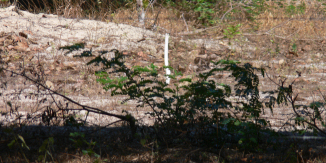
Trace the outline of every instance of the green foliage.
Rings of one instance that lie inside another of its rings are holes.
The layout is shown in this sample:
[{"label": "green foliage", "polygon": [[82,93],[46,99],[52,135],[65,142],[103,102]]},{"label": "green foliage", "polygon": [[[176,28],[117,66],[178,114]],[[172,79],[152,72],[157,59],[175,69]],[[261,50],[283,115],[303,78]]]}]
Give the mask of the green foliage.
[{"label": "green foliage", "polygon": [[[253,67],[249,64],[239,65],[239,62],[230,60],[222,60],[214,63],[217,67],[206,73],[199,74],[199,80],[194,82],[191,78],[177,80],[176,77],[183,74],[176,71],[171,67],[167,67],[173,72],[169,77],[176,83],[172,86],[167,85],[163,79],[159,77],[157,67],[152,64],[146,67],[135,66],[130,70],[124,65],[121,52],[114,50],[115,54],[115,58],[108,60],[103,57],[99,56],[89,62],[94,64],[103,63],[102,71],[96,72],[97,81],[100,82],[105,90],[111,90],[111,95],[126,95],[130,97],[123,101],[135,100],[139,101],[137,107],[149,107],[153,110],[149,114],[157,119],[156,124],[160,124],[161,129],[158,131],[158,137],[171,133],[164,129],[172,128],[177,129],[184,129],[197,124],[199,120],[203,127],[214,124],[219,117],[222,123],[219,125],[225,129],[224,134],[229,133],[236,134],[241,146],[245,149],[257,149],[260,138],[259,136],[262,129],[269,123],[263,119],[259,118],[261,113],[262,104],[259,100],[259,92],[258,88],[259,82],[258,76],[254,72],[258,70],[264,75],[264,69],[258,69]],[[232,90],[229,84],[219,83],[209,78],[222,71],[230,71],[232,76],[237,83],[234,88],[235,96],[242,100],[237,102],[228,100],[231,96]],[[219,109],[225,109],[235,113],[241,113],[241,117],[233,116],[229,113],[218,112]],[[210,111],[215,112],[213,117],[207,114]],[[144,139],[140,141],[144,144]]]},{"label": "green foliage", "polygon": [[230,25],[228,28],[223,30],[224,31],[223,33],[224,37],[229,39],[229,40],[233,39],[236,35],[242,34],[241,33],[239,30],[239,29],[241,26],[241,24],[236,24],[238,25],[233,26],[235,25]]},{"label": "green foliage", "polygon": [[71,133],[70,132],[70,137],[73,137],[69,139],[73,142],[74,142],[75,149],[76,148],[81,148],[85,145],[89,146],[88,147],[86,150],[82,150],[82,152],[84,155],[95,156],[96,158],[100,158],[100,154],[99,156],[98,154],[94,152],[93,148],[96,144],[96,142],[91,141],[89,142],[86,140],[85,135],[84,133],[75,132]]},{"label": "green foliage", "polygon": [[[255,21],[255,17],[263,13],[271,7],[271,6],[268,5],[265,0],[254,0],[250,1],[247,1],[243,3],[246,5],[241,5],[247,14],[246,14],[248,19],[254,21]],[[296,6],[295,6],[292,1],[292,4],[286,6],[285,9],[286,13],[291,16],[291,15],[300,14],[304,14],[306,9],[306,6],[304,2]],[[276,1],[275,3],[277,4],[276,8],[283,8],[284,6],[282,1]],[[235,9],[231,11],[234,13],[241,11],[242,10],[236,9]]]},{"label": "green foliage", "polygon": [[294,42],[292,46],[292,51],[295,52],[297,52],[297,46]]},{"label": "green foliage", "polygon": [[215,22],[212,16],[212,15],[214,12],[214,11],[211,6],[213,6],[213,4],[206,0],[191,0],[193,1],[195,5],[194,7],[194,11],[198,13],[199,15],[198,19],[201,23],[202,24],[206,26],[214,24]]},{"label": "green foliage", "polygon": [[82,123],[77,121],[73,116],[69,116],[65,121],[64,125],[66,126],[70,126],[79,128],[80,126],[84,126],[84,124]]},{"label": "green foliage", "polygon": [[69,139],[73,142],[74,142],[75,149],[76,148],[82,147],[83,143],[84,145],[85,139],[85,134],[77,132],[73,132],[75,133],[70,133],[70,137],[73,137]]},{"label": "green foliage", "polygon": [[146,8],[147,8],[150,2],[149,0],[143,0],[143,7]]},{"label": "green foliage", "polygon": [[14,148],[12,147],[18,146],[19,149],[22,155],[23,155],[26,162],[29,162],[24,152],[23,153],[23,149],[25,149],[30,150],[30,149],[27,145],[23,137],[24,136],[18,135],[20,134],[15,134],[11,128],[6,128],[4,131],[5,133],[13,135],[13,140],[9,143],[6,145],[10,148]]},{"label": "green foliage", "polygon": [[54,163],[54,159],[51,153],[51,150],[54,151],[53,147],[54,141],[53,137],[51,137],[49,138],[45,140],[44,140],[42,145],[39,149],[39,153],[45,152],[44,153],[44,155],[40,155],[38,158],[39,161],[46,162],[46,158],[48,154],[51,158]]},{"label": "green foliage", "polygon": [[304,2],[302,2],[302,3],[296,6],[293,4],[288,5],[286,8],[286,13],[291,16],[293,15],[300,14],[304,14],[306,9],[306,6]]},{"label": "green foliage", "polygon": [[249,1],[245,2],[246,6],[243,7],[248,14],[248,18],[251,20],[254,20],[256,16],[266,11],[269,6],[265,3],[265,0],[251,0],[253,1]]},{"label": "green foliage", "polygon": [[21,144],[20,145],[20,146],[29,150],[29,148],[26,143],[24,139],[21,135],[17,134],[17,136],[16,134],[14,138],[8,145],[8,147],[11,148],[15,145]]},{"label": "green foliage", "polygon": [[[321,134],[326,135],[325,129],[326,127],[326,120],[322,115],[321,113],[325,112],[326,99],[323,102],[319,101],[312,102],[311,104],[307,105],[296,105],[296,101],[298,97],[299,94],[294,94],[292,89],[293,89],[293,81],[288,87],[284,86],[286,84],[284,84],[287,79],[285,78],[281,80],[280,81],[279,89],[275,92],[270,93],[273,94],[277,93],[277,98],[274,100],[279,104],[284,104],[288,106],[290,104],[291,107],[295,116],[294,118],[296,127],[299,126],[303,126],[304,128],[305,129],[295,130],[300,134],[312,130],[314,135]],[[322,125],[317,125],[317,124],[321,124]]]},{"label": "green foliage", "polygon": [[[305,2],[301,2],[299,5],[293,4],[296,2],[295,0],[291,2],[292,3],[288,5],[287,3],[282,0],[276,1],[274,1],[275,6],[270,6],[269,3],[266,3],[266,0],[260,0],[242,1],[240,2],[235,0],[231,0],[230,3],[232,3],[233,9],[225,15],[228,19],[232,16],[239,15],[245,15],[247,19],[251,20],[255,25],[253,26],[257,26],[256,17],[272,8],[280,9],[284,8],[288,16],[290,16],[298,14],[300,15],[305,13],[306,7],[306,6]],[[223,5],[224,7],[229,9],[230,7],[229,3],[219,3],[219,1],[217,1],[212,5],[216,5],[218,3]],[[222,11],[225,12],[227,11]]]},{"label": "green foliage", "polygon": [[197,22],[198,23],[205,26],[209,26],[215,24],[216,21],[215,20],[213,14],[216,12],[214,7],[217,2],[218,1],[212,0],[185,0],[177,1],[167,0],[166,3],[168,7],[172,7],[176,9],[179,12],[190,13],[187,15],[191,15],[193,12],[196,16],[195,15],[195,19]]},{"label": "green foliage", "polygon": [[233,45],[232,44],[231,40],[237,35],[240,35],[241,33],[242,32],[238,29],[241,27],[241,24],[236,24],[238,25],[233,26],[235,25],[230,25],[228,28],[223,30],[224,32],[223,34],[226,39],[227,37],[229,41],[228,43],[229,45]]}]

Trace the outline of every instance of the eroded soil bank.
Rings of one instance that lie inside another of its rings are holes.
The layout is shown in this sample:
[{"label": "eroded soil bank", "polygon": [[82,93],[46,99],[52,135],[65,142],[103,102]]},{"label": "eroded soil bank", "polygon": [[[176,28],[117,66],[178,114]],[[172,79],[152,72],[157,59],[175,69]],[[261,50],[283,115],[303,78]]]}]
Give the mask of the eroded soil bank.
[{"label": "eroded soil bank", "polygon": [[[14,71],[24,69],[43,73],[44,83],[49,87],[83,104],[115,113],[120,113],[125,109],[143,121],[140,123],[152,124],[153,120],[144,114],[150,109],[146,108],[135,108],[136,101],[121,105],[124,97],[111,97],[109,92],[105,92],[97,82],[94,73],[99,67],[85,64],[92,58],[85,58],[73,57],[86,51],[96,55],[115,49],[121,51],[126,57],[126,66],[131,67],[136,65],[145,66],[153,63],[160,68],[160,72],[163,76],[164,33],[160,33],[153,31],[127,25],[92,20],[68,19],[56,15],[46,14],[34,14],[11,7],[0,9],[1,20],[0,25],[0,40],[2,64]],[[323,99],[320,93],[325,93],[325,65],[325,56],[323,50],[326,44],[325,40],[302,40],[298,42],[294,53],[293,48],[293,43],[288,40],[265,34],[243,34],[230,43],[222,36],[213,38],[201,37],[192,38],[186,36],[170,37],[169,46],[169,60],[172,67],[183,72],[184,76],[196,78],[196,74],[209,70],[213,66],[208,62],[227,58],[239,60],[244,63],[250,63],[256,67],[265,67],[267,73],[273,81],[265,77],[260,79],[261,83],[260,88],[263,92],[278,89],[276,84],[283,78],[287,78],[286,85],[295,80],[293,91],[298,94],[297,104],[306,104]],[[35,91],[36,87],[20,78],[14,78],[8,73],[2,75],[1,81],[7,84],[6,89],[2,90],[1,110],[9,111],[8,101],[19,108],[21,114],[26,115],[31,112],[35,113],[48,103],[39,104],[39,97],[25,95]],[[293,115],[289,106],[276,106],[273,116],[267,109],[263,116],[269,119],[276,128],[281,125]],[[90,114],[88,120],[92,123],[106,125],[117,119]],[[222,83],[232,84],[232,79],[228,78],[228,73],[216,75],[217,80]],[[78,50],[72,52],[61,47],[76,44],[85,45]],[[103,55],[108,58],[114,57],[113,51]],[[81,118],[85,116],[84,112],[80,113]],[[264,99],[266,95],[262,94],[260,98]],[[17,96],[18,91],[22,94]]]}]

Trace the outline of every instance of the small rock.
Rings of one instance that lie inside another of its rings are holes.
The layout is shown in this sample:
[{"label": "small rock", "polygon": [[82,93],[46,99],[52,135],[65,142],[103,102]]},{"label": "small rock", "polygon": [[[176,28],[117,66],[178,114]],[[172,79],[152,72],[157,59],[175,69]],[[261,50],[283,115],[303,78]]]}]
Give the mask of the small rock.
[{"label": "small rock", "polygon": [[321,53],[317,53],[315,56],[319,58],[323,55]]},{"label": "small rock", "polygon": [[279,65],[283,65],[285,62],[285,60],[284,59],[280,59],[279,61]]},{"label": "small rock", "polygon": [[97,43],[104,43],[106,40],[106,38],[104,37],[100,37],[97,41]]},{"label": "small rock", "polygon": [[15,48],[14,46],[10,45],[8,46],[8,50],[11,50]]},{"label": "small rock", "polygon": [[213,53],[213,55],[212,53],[209,57],[210,60],[214,60],[217,59],[218,55],[217,55]]},{"label": "small rock", "polygon": [[46,51],[48,52],[52,52],[53,48],[51,46],[47,48]]},{"label": "small rock", "polygon": [[251,65],[254,67],[258,68],[262,67],[263,63],[258,61],[259,62],[251,62]]},{"label": "small rock", "polygon": [[143,51],[141,51],[137,53],[137,55],[144,58],[144,57],[148,57],[147,56]]},{"label": "small rock", "polygon": [[312,63],[312,61],[309,57],[309,60],[308,58],[306,62],[308,63]]},{"label": "small rock", "polygon": [[197,71],[199,67],[195,65],[192,67],[192,69],[195,73]]},{"label": "small rock", "polygon": [[51,75],[52,71],[51,73],[51,70],[48,70],[44,71],[44,74],[49,75]]},{"label": "small rock", "polygon": [[198,56],[199,57],[205,59],[209,59],[209,56],[206,54]]},{"label": "small rock", "polygon": [[54,89],[54,84],[50,81],[47,80],[45,84],[48,88],[53,89]]},{"label": "small rock", "polygon": [[27,43],[25,42],[20,42],[16,43],[19,44],[13,48],[16,49],[18,51],[28,51],[28,47],[29,47]]}]

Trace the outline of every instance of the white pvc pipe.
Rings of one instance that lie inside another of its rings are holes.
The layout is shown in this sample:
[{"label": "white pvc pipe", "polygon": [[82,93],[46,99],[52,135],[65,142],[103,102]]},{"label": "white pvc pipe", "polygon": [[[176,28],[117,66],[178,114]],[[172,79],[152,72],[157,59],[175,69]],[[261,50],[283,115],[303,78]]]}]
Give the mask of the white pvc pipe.
[{"label": "white pvc pipe", "polygon": [[[168,45],[169,35],[170,34],[166,33],[165,38],[165,45],[164,58],[165,66],[168,66]],[[168,68],[166,68],[166,75],[170,75],[170,69]],[[168,84],[170,83],[170,79],[171,78],[167,77],[166,82]]]}]

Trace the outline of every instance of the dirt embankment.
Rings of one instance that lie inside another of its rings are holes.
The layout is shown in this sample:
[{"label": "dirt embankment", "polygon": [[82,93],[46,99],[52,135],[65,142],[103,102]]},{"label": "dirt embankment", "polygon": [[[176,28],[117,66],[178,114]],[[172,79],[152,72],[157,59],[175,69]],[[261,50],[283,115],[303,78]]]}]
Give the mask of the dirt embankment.
[{"label": "dirt embankment", "polygon": [[[11,70],[20,70],[26,68],[33,70],[42,70],[46,85],[66,95],[83,104],[118,113],[123,110],[127,110],[140,117],[144,117],[144,113],[149,110],[145,108],[135,111],[136,102],[120,105],[125,97],[109,97],[110,92],[105,92],[95,79],[94,72],[96,68],[92,66],[85,66],[89,59],[72,57],[84,51],[88,51],[98,55],[105,51],[117,49],[125,54],[127,68],[136,65],[145,66],[153,63],[161,68],[163,64],[164,34],[153,31],[127,25],[92,20],[74,19],[67,19],[56,15],[46,14],[34,14],[19,10],[13,6],[6,8],[0,9],[0,41],[2,62]],[[291,52],[291,42],[277,38],[273,40],[279,44],[272,43],[269,35],[249,35],[245,34],[231,43],[221,37],[206,39],[191,39],[184,37],[171,37],[169,43],[169,50],[170,64],[176,69],[183,72],[187,76],[194,76],[200,72],[207,70],[211,65],[209,61],[228,57],[252,63],[256,67],[264,66],[268,67],[268,73],[275,76],[274,80],[279,80],[279,77],[288,77],[289,81],[298,77],[299,72],[301,77],[297,79],[295,92],[300,94],[299,99],[302,104],[321,99],[319,94],[313,100],[308,92],[304,90],[316,90],[318,83],[324,83],[324,55],[322,51],[325,43],[321,40],[319,44],[312,44],[307,41],[301,41],[298,45],[296,53]],[[32,84],[25,84],[23,80],[18,80],[10,77],[10,74],[3,74],[2,82],[8,82],[7,89],[2,91],[4,95],[0,104],[1,109],[8,111],[7,101],[10,101],[21,109],[25,114],[29,112],[37,112],[40,108],[37,97],[19,96],[12,95],[16,92],[27,94],[35,89]],[[261,90],[267,90],[276,89],[276,85],[267,79],[261,78]],[[85,47],[71,53],[67,50],[60,50],[60,47],[76,44],[81,42]],[[273,113],[277,117],[286,119],[291,112],[284,107],[280,107]],[[93,123],[113,122],[103,117],[98,117],[91,115]],[[231,83],[226,74],[222,75],[219,79],[222,83]],[[106,53],[105,57],[114,57],[113,53]],[[147,118],[143,121],[148,124],[152,121]]]},{"label": "dirt embankment", "polygon": [[[140,115],[144,115],[145,110],[138,112],[134,111],[135,107],[135,103],[126,105],[119,105],[125,97],[110,97],[95,80],[94,72],[96,68],[92,66],[85,66],[89,59],[73,57],[84,51],[92,52],[93,55],[98,55],[104,51],[109,51],[113,49],[117,49],[127,55],[126,64],[129,68],[135,65],[146,66],[153,63],[161,68],[163,65],[163,59],[164,35],[153,31],[127,25],[108,22],[102,22],[93,20],[67,19],[56,15],[48,14],[33,14],[26,11],[19,10],[12,5],[11,7],[0,9],[0,35],[1,57],[2,61],[6,67],[14,71],[18,71],[25,69],[30,72],[34,71],[43,74],[45,85],[68,96],[81,103],[120,114],[123,109],[128,110]],[[171,65],[186,74],[194,72],[207,65],[208,60],[217,59],[219,55],[211,53],[209,54],[204,50],[204,54],[197,58],[197,64],[193,63],[194,59],[200,55],[200,46],[204,44],[205,40],[193,41],[187,42],[176,38],[170,37],[170,61]],[[25,95],[35,91],[36,87],[31,83],[26,83],[23,79],[11,77],[9,74],[3,74],[2,83],[7,83],[7,89],[1,91],[5,95],[0,104],[1,110],[7,111],[11,108],[7,105],[9,101],[15,106],[19,106],[19,110],[24,115],[40,111],[42,107],[49,104],[39,104],[39,97]],[[76,44],[85,45],[84,47],[71,53],[67,50],[59,49],[62,47]],[[108,123],[113,122],[104,117],[92,117],[91,114],[89,120],[95,123],[104,121]],[[105,57],[109,58],[115,55],[111,52],[104,54]],[[216,50],[226,51],[224,45],[220,45]],[[40,96],[43,98],[49,98],[49,96]],[[22,95],[16,95],[18,91]],[[146,119],[144,123],[149,123]]]}]

